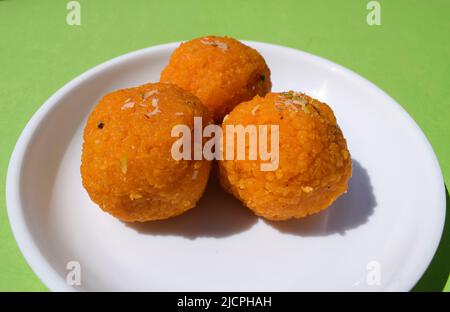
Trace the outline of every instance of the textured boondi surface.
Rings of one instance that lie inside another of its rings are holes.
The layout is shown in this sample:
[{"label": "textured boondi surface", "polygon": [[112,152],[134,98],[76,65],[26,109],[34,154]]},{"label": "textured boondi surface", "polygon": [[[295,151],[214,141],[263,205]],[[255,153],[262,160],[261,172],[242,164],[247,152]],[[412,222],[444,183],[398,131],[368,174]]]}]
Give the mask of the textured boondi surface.
[{"label": "textured boondi surface", "polygon": [[222,118],[238,104],[251,99],[256,95],[262,96],[271,91],[270,71],[261,55],[255,50],[234,39],[227,37],[208,36],[192,40],[181,44],[173,53],[168,65],[161,74],[161,81],[173,83],[189,91],[201,99],[215,121],[221,122]]},{"label": "textured boondi surface", "polygon": [[210,169],[210,162],[204,161],[174,160],[171,154],[172,145],[177,138],[171,136],[172,127],[178,124],[184,124],[193,129],[194,116],[204,117],[204,124],[210,121],[199,99],[174,85],[159,83],[127,89],[119,90],[106,95],[93,110],[85,127],[81,171],[83,184],[93,201],[99,205],[103,210],[124,221],[143,221],[163,219],[178,215],[195,206],[206,186]]},{"label": "textured boondi surface", "polygon": [[257,214],[271,220],[283,220],[293,218],[300,218],[310,214],[316,213],[327,207],[339,196],[347,190],[348,184],[352,169],[351,160],[344,137],[336,122],[333,112],[327,105],[300,93],[288,92],[290,93],[270,93],[265,98],[257,97],[250,101],[240,104],[225,118],[222,127],[227,141],[225,129],[226,125],[279,125],[279,167],[274,171],[260,171],[261,160],[248,160],[248,140],[246,140],[246,160],[225,160],[219,162],[221,184]]}]

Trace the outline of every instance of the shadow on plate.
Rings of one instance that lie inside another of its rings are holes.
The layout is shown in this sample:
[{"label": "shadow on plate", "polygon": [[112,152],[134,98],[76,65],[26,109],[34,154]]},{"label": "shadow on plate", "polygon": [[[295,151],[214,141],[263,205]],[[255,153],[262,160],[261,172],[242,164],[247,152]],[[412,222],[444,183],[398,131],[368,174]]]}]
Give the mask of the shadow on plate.
[{"label": "shadow on plate", "polygon": [[165,220],[142,223],[126,223],[126,225],[134,229],[140,233],[152,235],[169,235],[182,236],[186,238],[193,239],[200,237],[212,237],[217,238],[229,236],[245,231],[254,225],[259,220],[251,211],[247,209],[235,198],[223,190],[220,185],[217,176],[216,164],[214,162],[210,178],[205,192],[196,207],[177,217]]},{"label": "shadow on plate", "polygon": [[[213,237],[217,238],[229,236],[248,230],[259,220],[250,210],[245,208],[240,202],[221,188],[217,178],[216,170],[214,167],[205,193],[195,208],[178,217],[166,220],[143,223],[131,223],[126,225],[141,233],[151,235],[170,235],[181,236],[191,239],[199,237]],[[302,219],[277,222],[264,221],[280,232],[303,236],[323,236],[338,233],[343,235],[346,231],[366,223],[369,217],[373,212],[376,202],[367,172],[357,161],[353,159],[353,175],[350,181],[349,192],[341,197],[328,209],[321,213]]]},{"label": "shadow on plate", "polygon": [[338,233],[345,236],[346,231],[357,227],[366,223],[372,214],[377,203],[373,191],[369,176],[366,170],[357,160],[353,159],[353,169],[352,178],[350,179],[348,192],[340,197],[327,209],[317,214],[302,219],[298,219],[279,222],[265,221],[269,225],[281,232],[302,236],[324,236]]}]

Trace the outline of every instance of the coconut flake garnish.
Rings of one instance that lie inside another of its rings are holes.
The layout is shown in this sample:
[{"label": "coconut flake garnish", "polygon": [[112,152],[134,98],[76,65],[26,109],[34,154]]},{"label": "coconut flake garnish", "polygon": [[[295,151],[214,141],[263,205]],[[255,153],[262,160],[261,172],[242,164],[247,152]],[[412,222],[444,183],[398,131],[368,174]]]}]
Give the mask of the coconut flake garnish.
[{"label": "coconut flake garnish", "polygon": [[205,38],[200,41],[202,44],[212,46],[217,47],[223,51],[226,51],[228,49],[228,45],[225,43],[221,42],[217,40],[209,41],[209,39]]},{"label": "coconut flake garnish", "polygon": [[161,112],[158,107],[157,109],[156,107],[156,109],[152,111],[147,113],[146,116],[150,117],[157,114]]},{"label": "coconut flake garnish", "polygon": [[175,115],[178,116],[182,116],[185,114],[182,112],[176,112]]},{"label": "coconut flake garnish", "polygon": [[144,93],[143,95],[143,99],[145,100],[150,97],[159,93],[159,92],[156,88],[155,90],[151,90]]},{"label": "coconut flake garnish", "polygon": [[153,98],[152,101],[152,105],[155,109],[152,111],[147,113],[146,116],[150,117],[157,114],[158,113],[162,112],[161,111],[158,106],[159,100],[157,98]]},{"label": "coconut flake garnish", "polygon": [[192,176],[192,180],[196,180],[198,176],[199,171],[198,170],[194,170]]},{"label": "coconut flake garnish", "polygon": [[120,158],[120,168],[122,173],[125,174],[127,173],[128,167],[128,157],[126,156],[124,156]]},{"label": "coconut flake garnish", "polygon": [[252,115],[254,116],[257,110],[259,109],[260,105],[257,105],[254,107],[253,108],[251,111]]},{"label": "coconut flake garnish", "polygon": [[308,114],[310,113],[309,109],[305,106],[308,104],[304,94],[296,92],[290,91],[288,92],[284,92],[281,94],[277,96],[279,100],[275,102],[276,108],[278,110],[283,109],[283,106],[287,108],[296,112],[298,112],[298,111],[297,107],[300,106],[303,111]]},{"label": "coconut flake garnish", "polygon": [[135,102],[127,102],[120,108],[123,110],[131,108],[133,108],[135,104]]}]

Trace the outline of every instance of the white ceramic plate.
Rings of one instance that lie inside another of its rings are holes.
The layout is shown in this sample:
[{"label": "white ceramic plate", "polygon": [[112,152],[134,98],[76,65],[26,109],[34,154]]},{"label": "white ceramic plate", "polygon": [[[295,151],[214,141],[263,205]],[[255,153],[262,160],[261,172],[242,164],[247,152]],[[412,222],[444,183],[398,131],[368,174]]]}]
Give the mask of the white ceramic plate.
[{"label": "white ceramic plate", "polygon": [[[354,162],[354,171],[349,191],[326,211],[301,220],[273,223],[257,218],[232,197],[223,192],[213,178],[198,207],[177,218],[140,225],[127,225],[103,212],[91,201],[82,186],[79,171],[83,128],[89,112],[100,98],[109,91],[159,80],[159,74],[177,43],[148,48],[121,56],[89,70],[60,89],[40,108],[27,125],[17,143],[10,162],[7,178],[7,206],[12,229],[22,252],[34,271],[51,290],[122,291],[146,290],[153,291],[375,291],[408,291],[418,281],[433,257],[442,232],[445,214],[445,196],[442,176],[433,150],[418,126],[396,102],[377,87],[349,70],[326,60],[300,51],[264,43],[247,42],[262,53],[272,70],[273,91],[298,90],[324,101],[331,106],[346,137]],[[71,286],[66,283],[67,263],[76,260],[81,266],[81,286]]]}]

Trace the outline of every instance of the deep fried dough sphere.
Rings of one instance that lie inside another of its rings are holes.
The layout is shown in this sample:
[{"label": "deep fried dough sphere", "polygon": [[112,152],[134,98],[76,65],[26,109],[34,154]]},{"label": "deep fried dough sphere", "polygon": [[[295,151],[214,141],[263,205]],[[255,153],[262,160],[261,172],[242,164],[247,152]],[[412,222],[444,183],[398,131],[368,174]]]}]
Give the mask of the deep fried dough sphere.
[{"label": "deep fried dough sphere", "polygon": [[232,38],[226,37],[209,36],[192,40],[181,44],[173,53],[169,63],[161,74],[161,81],[173,83],[189,91],[198,97],[207,108],[215,121],[220,123],[224,115],[230,112],[237,104],[251,99],[256,95],[264,96],[271,88],[270,71],[263,58],[257,51]]},{"label": "deep fried dough sphere", "polygon": [[352,166],[350,155],[345,140],[332,111],[327,105],[306,95],[290,91],[285,93],[269,93],[265,98],[257,97],[250,101],[239,105],[225,118],[222,126],[225,133],[225,125],[279,125],[279,161],[278,168],[274,171],[260,171],[260,157],[255,161],[248,160],[248,146],[245,160],[225,160],[219,162],[220,176],[222,186],[239,199],[256,214],[270,220],[284,220],[292,218],[301,218],[320,211],[331,205],[334,200],[347,190],[349,180],[351,176]]},{"label": "deep fried dough sphere", "polygon": [[107,94],[98,104],[92,112],[85,127],[81,169],[83,184],[92,200],[100,206],[103,210],[124,221],[144,221],[164,219],[178,215],[194,207],[204,191],[210,171],[210,161],[174,160],[171,154],[171,146],[177,138],[171,136],[172,126],[184,123],[192,129],[194,116],[203,117],[204,125],[212,121],[198,98],[174,85],[162,83],[150,83],[139,87],[120,90]]}]

